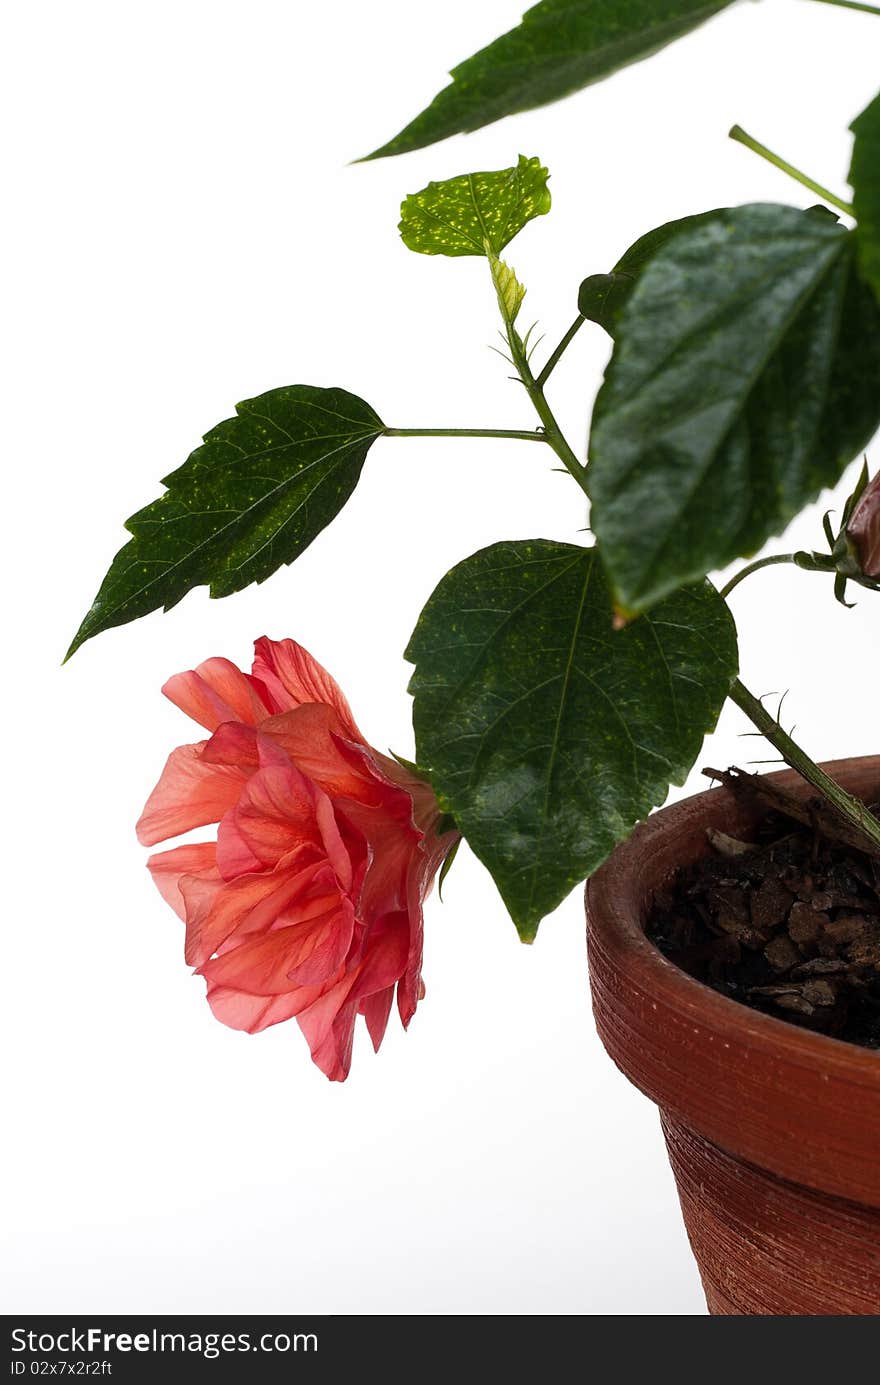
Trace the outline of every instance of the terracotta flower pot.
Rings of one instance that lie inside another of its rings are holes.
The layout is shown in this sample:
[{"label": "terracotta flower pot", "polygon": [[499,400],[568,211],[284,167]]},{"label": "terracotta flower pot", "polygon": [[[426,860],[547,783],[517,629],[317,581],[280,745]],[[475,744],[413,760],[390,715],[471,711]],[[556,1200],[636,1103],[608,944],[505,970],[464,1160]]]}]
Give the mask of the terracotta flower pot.
[{"label": "terracotta flower pot", "polygon": [[[755,815],[720,787],[663,810],[641,825],[589,882],[587,890],[588,940],[593,1007],[599,1033],[609,1054],[633,1083],[658,1104],[687,1229],[712,1314],[791,1315],[880,1314],[880,1054],[797,1027],[732,1002],[679,970],[644,935],[644,921],[653,892],[678,866],[707,853],[706,828],[712,826],[734,835],[749,830]],[[880,756],[836,762],[825,768],[853,793],[867,800],[880,797]],[[771,778],[794,792],[810,793],[799,777],[787,771]]]}]

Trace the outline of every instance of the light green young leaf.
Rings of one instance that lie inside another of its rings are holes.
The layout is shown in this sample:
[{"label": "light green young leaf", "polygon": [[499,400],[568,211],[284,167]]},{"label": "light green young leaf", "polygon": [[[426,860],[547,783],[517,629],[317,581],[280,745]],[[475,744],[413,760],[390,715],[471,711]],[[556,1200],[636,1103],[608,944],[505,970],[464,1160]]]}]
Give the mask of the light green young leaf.
[{"label": "light green young leaf", "polygon": [[510,266],[493,254],[489,258],[491,271],[501,313],[504,320],[512,326],[515,321],[527,291]]},{"label": "light green young leaf", "polygon": [[441,182],[432,182],[419,192],[407,196],[401,207],[400,234],[408,248],[419,253],[464,256],[500,255],[506,246],[531,219],[550,211],[551,199],[547,184],[548,172],[537,159],[519,156],[517,166],[497,171],[464,174]]}]

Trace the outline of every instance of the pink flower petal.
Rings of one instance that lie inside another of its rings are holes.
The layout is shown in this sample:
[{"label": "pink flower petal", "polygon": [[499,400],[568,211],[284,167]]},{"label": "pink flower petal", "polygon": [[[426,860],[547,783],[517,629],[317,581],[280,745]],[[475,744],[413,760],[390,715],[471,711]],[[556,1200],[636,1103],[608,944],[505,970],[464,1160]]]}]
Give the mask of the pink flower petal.
[{"label": "pink flower petal", "polygon": [[210,983],[230,987],[256,995],[283,994],[300,987],[291,977],[302,969],[304,981],[313,984],[330,984],[338,974],[350,946],[353,929],[353,912],[349,905],[308,923],[272,930],[259,936],[254,936],[203,964],[199,970]]},{"label": "pink flower petal", "polygon": [[256,729],[237,722],[226,722],[219,727],[204,745],[203,758],[209,762],[237,767],[249,773],[259,768],[260,762],[260,747]]},{"label": "pink flower petal", "polygon": [[197,876],[213,870],[215,866],[216,847],[214,843],[194,843],[177,847],[170,850],[152,855],[147,862],[153,880],[165,900],[185,922],[186,915],[185,901],[180,888],[180,881],[183,876]]},{"label": "pink flower petal", "polygon": [[179,885],[185,901],[187,929],[185,951],[186,961],[193,966],[203,966],[230,936],[239,931],[246,933],[269,928],[312,877],[311,867],[297,871],[295,863],[279,871],[245,875],[232,882],[223,881],[218,872],[211,876],[183,877]]},{"label": "pink flower petal", "polygon": [[299,986],[315,984],[339,972],[345,962],[351,948],[355,929],[355,913],[350,901],[342,895],[337,901],[336,907],[313,921],[307,947],[302,945],[301,958],[292,965],[288,975],[290,982]]},{"label": "pink flower petal", "polygon": [[[217,866],[224,878],[231,880],[243,874],[275,864],[282,855],[303,839],[318,843],[320,835],[312,811],[316,790],[306,782],[284,753],[268,738],[250,728],[229,723],[221,727],[204,749],[204,758],[217,754],[224,762],[238,760],[243,766],[251,755],[247,785],[236,805],[221,819],[218,830]],[[264,821],[267,802],[271,802],[271,826]],[[257,770],[277,771],[264,779]],[[251,842],[248,835],[249,825],[257,841]]]},{"label": "pink flower petal", "polygon": [[148,846],[198,827],[219,821],[238,798],[246,781],[246,775],[242,770],[205,761],[201,755],[203,742],[179,747],[170,754],[158,783],[148,799],[136,829],[139,842]]},{"label": "pink flower petal", "polygon": [[267,767],[251,775],[236,804],[233,816],[235,828],[243,843],[261,863],[271,867],[293,848],[304,843],[322,846],[322,840],[316,817],[316,790],[295,767],[288,765]]},{"label": "pink flower petal", "polygon": [[407,961],[409,940],[408,921],[404,915],[384,919],[372,929],[365,943],[363,958],[357,969],[356,983],[352,991],[352,997],[360,1000],[393,984],[400,976]]},{"label": "pink flower petal", "polygon": [[[274,927],[287,927],[313,920],[337,908],[340,900],[340,893],[335,873],[325,860],[317,858],[309,866],[308,879],[303,868],[303,884],[300,892],[279,917]],[[303,848],[297,865],[304,868],[312,852],[310,848]]]},{"label": "pink flower petal", "polygon": [[350,1066],[354,1022],[358,1004],[373,994],[394,985],[406,962],[408,944],[406,920],[402,918],[385,921],[371,933],[361,962],[334,986],[298,1015],[298,1022],[309,1044],[313,1060],[331,1080],[345,1080]]},{"label": "pink flower petal", "polygon": [[344,1081],[349,1074],[352,1054],[354,1030],[357,1013],[357,1003],[348,999],[352,978],[347,978],[328,993],[297,1014],[297,1020],[309,1046],[313,1062],[331,1081]]},{"label": "pink flower petal", "polygon": [[361,917],[372,918],[407,909],[408,875],[414,855],[418,857],[420,836],[412,824],[409,801],[404,794],[389,794],[387,803],[381,807],[370,807],[345,798],[337,800],[337,812],[360,833],[366,842],[368,851],[366,871],[357,903]]},{"label": "pink flower petal", "polygon": [[224,815],[219,824],[216,848],[216,865],[224,880],[231,881],[243,875],[264,870],[265,864],[252,850],[238,828],[235,806]]},{"label": "pink flower petal", "polygon": [[374,1051],[378,1052],[380,1046],[386,1030],[394,994],[394,986],[390,986],[383,990],[376,992],[362,1000],[359,1005],[360,1013],[364,1015],[367,1028],[373,1045]]},{"label": "pink flower petal", "polygon": [[175,675],[167,681],[162,690],[165,695],[190,717],[210,731],[214,731],[221,723],[236,721],[255,726],[273,710],[259,682],[225,658],[215,657],[205,661],[195,669]]},{"label": "pink flower petal", "polygon": [[261,732],[305,774],[333,798],[341,795],[375,806],[381,805],[389,792],[396,792],[382,776],[374,773],[370,757],[345,738],[339,716],[333,708],[316,704],[307,704],[288,712],[268,719],[262,724]]},{"label": "pink flower petal", "polygon": [[335,680],[304,648],[292,640],[273,641],[264,636],[255,642],[253,674],[265,685],[276,702],[278,711],[287,711],[307,703],[322,703],[334,708],[347,731],[357,739],[363,739],[357,729],[349,704]]},{"label": "pink flower petal", "polygon": [[302,990],[278,996],[255,996],[226,987],[218,986],[208,986],[207,998],[215,1017],[229,1027],[253,1034],[273,1025],[288,1020],[297,1014],[300,1007],[308,1003],[306,991]]},{"label": "pink flower petal", "polygon": [[409,950],[405,969],[398,984],[397,997],[398,1009],[403,1028],[407,1028],[419,1002],[424,996],[424,985],[421,974],[423,959],[423,904],[433,886],[434,879],[444,860],[460,836],[456,828],[440,837],[433,833],[425,836],[410,861],[407,882],[407,909],[409,920]]},{"label": "pink flower petal", "polygon": [[328,796],[319,790],[316,795],[315,804],[316,821],[323,845],[328,858],[343,889],[350,889],[353,879],[353,868],[351,858],[340,833],[332,803]]}]

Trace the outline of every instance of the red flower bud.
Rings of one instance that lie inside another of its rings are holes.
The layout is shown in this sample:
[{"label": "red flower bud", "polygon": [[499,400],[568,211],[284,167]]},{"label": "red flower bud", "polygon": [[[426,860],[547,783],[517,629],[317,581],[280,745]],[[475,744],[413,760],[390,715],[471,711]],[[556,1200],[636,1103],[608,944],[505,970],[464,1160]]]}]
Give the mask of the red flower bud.
[{"label": "red flower bud", "polygon": [[855,506],[846,526],[846,534],[855,550],[863,575],[875,579],[880,578],[880,472],[878,472],[864,489]]}]

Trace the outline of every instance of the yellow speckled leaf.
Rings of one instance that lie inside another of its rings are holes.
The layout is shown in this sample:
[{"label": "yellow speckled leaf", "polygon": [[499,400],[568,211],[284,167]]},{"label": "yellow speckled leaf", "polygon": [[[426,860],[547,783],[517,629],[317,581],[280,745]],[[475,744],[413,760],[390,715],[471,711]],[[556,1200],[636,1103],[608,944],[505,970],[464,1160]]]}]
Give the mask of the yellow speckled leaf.
[{"label": "yellow speckled leaf", "polygon": [[431,182],[424,189],[407,197],[401,205],[400,233],[407,247],[419,253],[453,256],[499,254],[530,220],[550,211],[551,199],[547,184],[548,172],[537,159],[520,156],[516,166],[498,171],[464,174],[442,182]]}]

